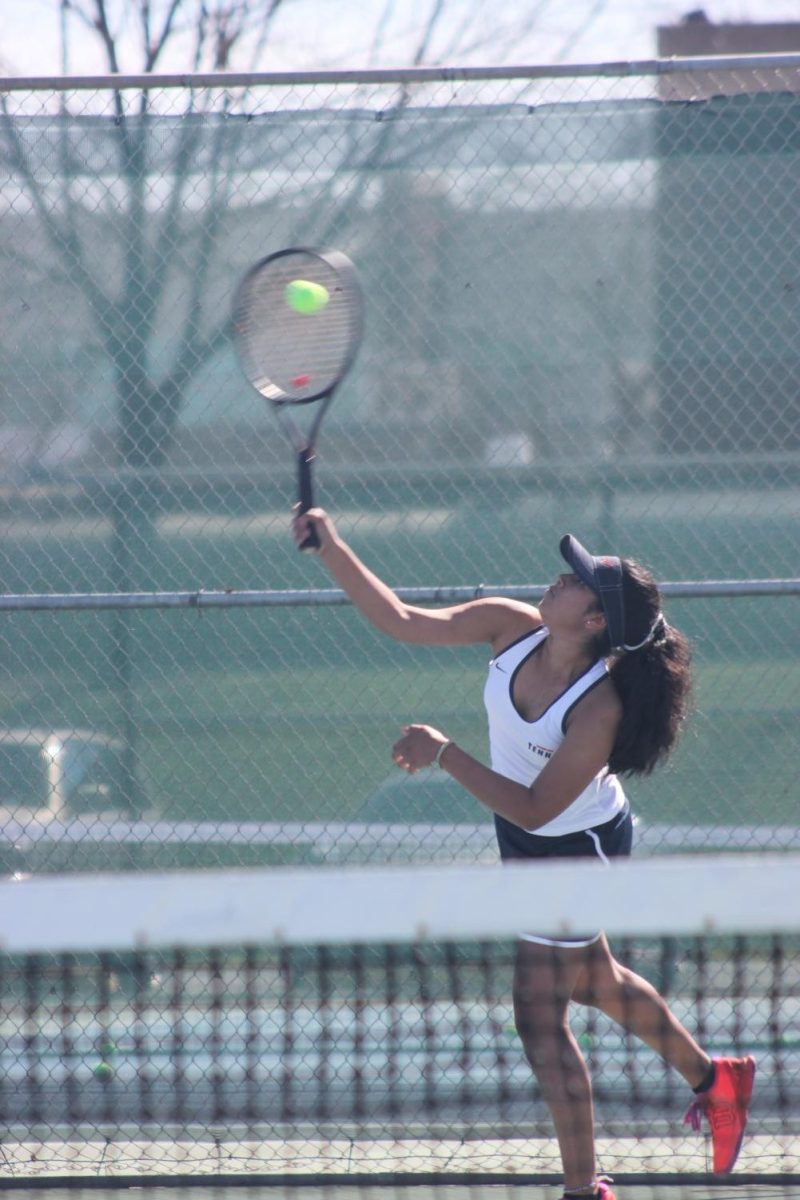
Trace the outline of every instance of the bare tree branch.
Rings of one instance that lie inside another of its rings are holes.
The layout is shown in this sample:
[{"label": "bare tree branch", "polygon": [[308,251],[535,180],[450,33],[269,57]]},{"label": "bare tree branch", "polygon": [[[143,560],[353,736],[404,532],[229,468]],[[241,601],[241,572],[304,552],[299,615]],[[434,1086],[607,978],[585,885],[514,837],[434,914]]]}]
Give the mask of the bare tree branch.
[{"label": "bare tree branch", "polygon": [[93,23],[105,47],[110,71],[115,74],[119,73],[119,66],[116,49],[116,43],[109,27],[105,0],[95,0],[96,16]]},{"label": "bare tree branch", "polygon": [[[147,33],[145,42],[146,60],[145,71],[149,72],[155,69],[158,60],[171,35],[175,19],[183,0],[172,0],[165,18],[163,27],[153,43],[149,37],[149,21],[146,27]],[[148,0],[143,1],[149,12],[149,5]]]},{"label": "bare tree branch", "polygon": [[86,266],[81,246],[74,227],[62,226],[45,200],[41,185],[31,169],[30,163],[21,143],[13,118],[8,110],[7,95],[3,94],[0,98],[0,106],[4,115],[3,128],[7,136],[11,164],[20,174],[48,237],[54,256],[60,261],[66,261],[68,272],[87,298],[96,317],[108,311],[112,301],[101,290]]},{"label": "bare tree branch", "polygon": [[213,70],[225,70],[229,68],[233,49],[245,30],[250,8],[246,0],[240,0],[239,4],[218,4],[215,15],[216,33],[214,44]]},{"label": "bare tree branch", "polygon": [[193,70],[197,71],[201,68],[203,60],[203,51],[207,36],[210,17],[208,6],[205,0],[200,0],[196,23],[194,32],[195,36],[192,63]]},{"label": "bare tree branch", "polygon": [[75,0],[63,0],[63,10],[73,15],[95,33],[97,32],[97,27],[95,18],[80,4],[76,3]]},{"label": "bare tree branch", "polygon": [[563,42],[561,47],[553,59],[554,62],[563,62],[567,60],[574,47],[588,31],[605,10],[607,6],[607,0],[597,0],[592,8],[579,25],[573,29]]},{"label": "bare tree branch", "polygon": [[[384,161],[396,127],[394,120],[381,121],[371,152],[366,159],[356,163],[350,156],[355,153],[358,135],[354,132],[343,166],[357,166],[361,169],[357,185],[347,202],[353,205],[369,184],[370,174]],[[413,59],[414,65],[421,65],[437,24],[446,6],[446,0],[433,0],[424,29]],[[345,204],[340,204],[326,224],[323,235],[319,239],[324,244],[334,241],[347,218]],[[409,88],[404,84],[400,89],[397,99],[391,111],[393,117],[403,112],[409,103],[411,95]],[[332,191],[335,182],[332,178],[328,186],[328,194]]]},{"label": "bare tree branch", "polygon": [[382,13],[376,25],[368,57],[368,63],[375,63],[379,59],[381,47],[395,11],[395,0],[386,0]]},{"label": "bare tree branch", "polygon": [[423,65],[431,41],[434,35],[436,27],[446,7],[446,0],[435,0],[429,13],[428,20],[413,59],[413,66]]},{"label": "bare tree branch", "polygon": [[150,0],[140,0],[141,4],[141,19],[143,34],[143,42],[145,49],[146,58],[148,56],[151,43]]},{"label": "bare tree branch", "polygon": [[513,22],[503,23],[500,13],[494,22],[490,33],[480,33],[469,42],[463,41],[463,35],[466,29],[462,28],[460,38],[451,43],[447,53],[451,56],[457,54],[463,57],[473,55],[478,51],[491,48],[492,61],[503,61],[507,53],[518,47],[524,38],[528,37],[552,3],[552,0],[535,0],[530,8],[521,13],[517,12]]},{"label": "bare tree branch", "polygon": [[258,35],[253,47],[251,58],[251,69],[257,69],[267,45],[272,26],[283,4],[283,0],[269,0],[269,4],[263,15],[258,31]]}]

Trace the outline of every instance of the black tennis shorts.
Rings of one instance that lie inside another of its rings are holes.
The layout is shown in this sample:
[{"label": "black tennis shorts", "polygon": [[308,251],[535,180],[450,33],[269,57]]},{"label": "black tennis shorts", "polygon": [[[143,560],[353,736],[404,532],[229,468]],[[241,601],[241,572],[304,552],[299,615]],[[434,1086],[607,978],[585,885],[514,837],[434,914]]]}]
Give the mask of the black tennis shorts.
[{"label": "black tennis shorts", "polygon": [[[629,807],[626,803],[625,809],[609,821],[589,829],[559,836],[551,837],[528,833],[496,814],[495,825],[501,856],[504,861],[524,859],[594,858],[607,864],[611,858],[629,856],[631,852],[633,824]],[[600,938],[601,931],[593,931],[582,936],[567,937],[525,932],[519,933],[520,941],[542,945],[574,949],[589,946]]]},{"label": "black tennis shorts", "polygon": [[630,856],[632,847],[633,824],[629,807],[626,803],[625,808],[609,821],[589,829],[558,836],[545,836],[528,832],[495,814],[495,828],[500,855],[503,860],[535,858],[590,857],[606,861],[612,858]]}]

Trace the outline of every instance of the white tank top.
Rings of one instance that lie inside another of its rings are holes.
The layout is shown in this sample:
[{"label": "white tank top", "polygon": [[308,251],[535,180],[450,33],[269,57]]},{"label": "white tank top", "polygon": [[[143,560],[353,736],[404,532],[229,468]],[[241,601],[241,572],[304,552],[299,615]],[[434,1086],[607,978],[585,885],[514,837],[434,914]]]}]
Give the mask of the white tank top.
[{"label": "white tank top", "polygon": [[[512,699],[515,676],[521,667],[544,643],[549,631],[544,625],[514,643],[491,660],[484,692],[484,700],[488,716],[492,770],[528,787],[564,740],[568,714],[578,701],[609,674],[604,660],[598,660],[559,696],[537,720],[529,721],[521,716]],[[617,777],[604,768],[589,785],[562,813],[546,824],[528,832],[549,837],[585,830],[610,820],[626,806],[625,794]]]}]

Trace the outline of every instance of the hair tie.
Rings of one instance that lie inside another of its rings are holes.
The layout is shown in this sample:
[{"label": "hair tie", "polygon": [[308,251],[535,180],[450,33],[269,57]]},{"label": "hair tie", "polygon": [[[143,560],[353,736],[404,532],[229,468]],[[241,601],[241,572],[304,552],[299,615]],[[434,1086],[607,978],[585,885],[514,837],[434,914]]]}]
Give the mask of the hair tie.
[{"label": "hair tie", "polygon": [[631,645],[623,643],[621,648],[628,653],[642,648],[653,640],[659,631],[659,626],[666,623],[663,612],[659,611],[647,634],[643,640],[636,644]]}]

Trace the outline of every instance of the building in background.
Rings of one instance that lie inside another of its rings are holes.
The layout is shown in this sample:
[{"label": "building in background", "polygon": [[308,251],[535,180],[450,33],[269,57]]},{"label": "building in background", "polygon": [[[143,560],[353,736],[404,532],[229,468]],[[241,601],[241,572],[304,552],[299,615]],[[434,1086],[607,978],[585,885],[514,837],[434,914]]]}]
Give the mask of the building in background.
[{"label": "building in background", "polygon": [[[703,57],[800,52],[800,22],[750,23],[730,23],[716,24],[707,17],[703,9],[688,12],[678,24],[657,27],[657,55],[662,58]],[[732,72],[693,72],[682,75],[663,76],[659,78],[659,94],[662,99],[708,99],[715,95],[750,94],[763,91],[800,91],[800,72],[790,72],[766,66],[757,70],[743,69]]]},{"label": "building in background", "polygon": [[[655,218],[656,324],[655,384],[658,396],[662,449],[678,454],[735,453],[767,455],[800,450],[800,248],[795,230],[800,201],[800,167],[795,159],[800,71],[792,67],[760,66],[688,72],[659,78],[659,97],[669,102],[659,111],[655,147],[659,176]],[[697,11],[676,25],[657,30],[660,56],[702,57],[800,51],[800,23],[715,25]],[[766,195],[774,201],[765,209]]]}]

